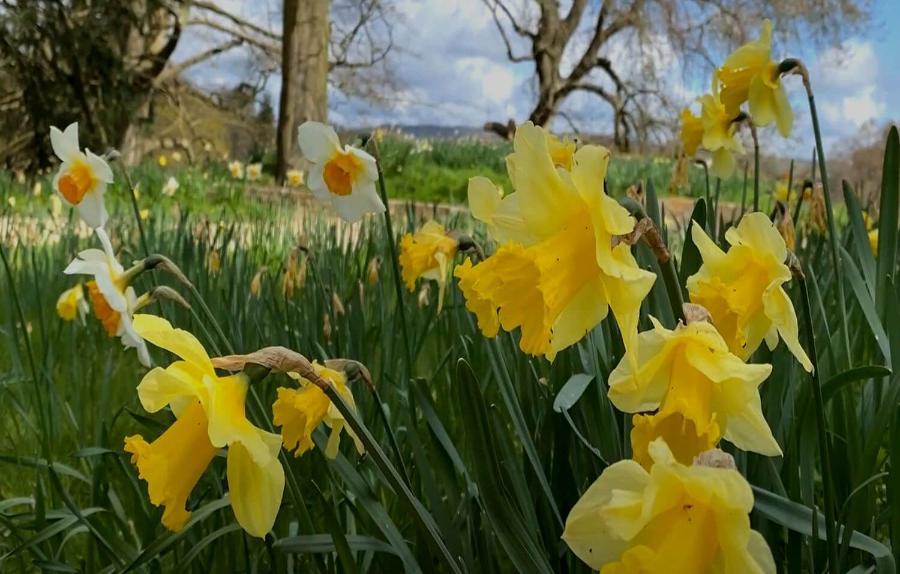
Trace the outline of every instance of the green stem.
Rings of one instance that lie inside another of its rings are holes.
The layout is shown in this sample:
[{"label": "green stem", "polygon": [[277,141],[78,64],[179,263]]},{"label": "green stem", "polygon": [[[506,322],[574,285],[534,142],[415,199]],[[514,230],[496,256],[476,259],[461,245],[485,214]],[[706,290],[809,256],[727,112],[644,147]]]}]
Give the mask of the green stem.
[{"label": "green stem", "polygon": [[838,249],[836,228],[829,185],[823,145],[817,111],[808,73],[804,65],[798,61],[794,69],[802,78],[804,86],[808,96],[808,100],[814,132],[816,147],[826,209],[826,213],[829,232],[829,242],[831,257],[835,272],[835,278],[837,289],[837,301],[848,367],[852,367],[852,361],[844,285],[844,279]]},{"label": "green stem", "polygon": [[821,474],[823,483],[826,533],[830,555],[829,559],[831,572],[839,572],[839,562],[838,539],[836,525],[836,510],[835,489],[832,475],[830,442],[825,414],[825,405],[820,380],[811,308],[807,286],[806,279],[801,270],[798,274],[802,298],[803,310],[805,315],[804,328],[810,359],[813,365],[811,376],[813,388],[813,396],[816,407],[816,417],[817,433],[821,462]]},{"label": "green stem", "polygon": [[134,215],[137,225],[142,248],[145,257],[149,256],[150,254],[143,225],[140,216],[140,211],[137,200],[134,184],[127,169],[122,165],[122,171],[129,189],[129,193]]},{"label": "green stem", "polygon": [[760,166],[760,160],[758,134],[755,123],[751,120],[748,120],[750,126],[751,136],[753,140],[754,150],[754,176],[753,211],[755,212],[759,211],[759,184],[760,176],[759,172]]},{"label": "green stem", "polygon": [[748,164],[745,162],[744,174],[741,201],[740,217],[742,218],[745,213],[746,200],[748,179]]}]

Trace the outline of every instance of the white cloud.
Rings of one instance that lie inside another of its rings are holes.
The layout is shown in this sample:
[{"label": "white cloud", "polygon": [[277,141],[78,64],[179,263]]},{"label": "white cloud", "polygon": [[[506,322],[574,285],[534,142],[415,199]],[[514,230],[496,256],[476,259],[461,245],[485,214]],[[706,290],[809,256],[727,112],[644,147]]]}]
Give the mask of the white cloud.
[{"label": "white cloud", "polygon": [[843,46],[826,49],[817,59],[815,68],[821,72],[819,79],[823,85],[836,88],[850,89],[875,82],[878,76],[879,63],[872,42],[859,39],[852,39],[845,42]]},{"label": "white cloud", "polygon": [[873,83],[862,88],[854,94],[843,97],[837,102],[827,102],[823,104],[823,112],[829,123],[835,124],[848,123],[857,129],[868,122],[880,118],[886,111],[886,104],[876,96],[876,87]]}]

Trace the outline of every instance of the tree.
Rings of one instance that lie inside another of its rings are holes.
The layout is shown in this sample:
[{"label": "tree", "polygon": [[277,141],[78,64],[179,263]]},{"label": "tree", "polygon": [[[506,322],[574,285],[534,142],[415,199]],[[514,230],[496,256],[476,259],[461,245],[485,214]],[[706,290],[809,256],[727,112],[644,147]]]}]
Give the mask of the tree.
[{"label": "tree", "polygon": [[[663,76],[671,65],[670,58],[660,58],[660,46],[675,57],[684,72],[700,61],[710,66],[717,55],[756,34],[763,19],[768,17],[780,23],[786,39],[814,38],[824,41],[835,41],[866,20],[867,0],[804,0],[786,1],[742,0],[633,0],[605,1],[571,0],[566,10],[555,0],[521,0],[516,4],[508,0],[482,0],[490,10],[510,62],[533,62],[536,82],[536,100],[528,119],[543,126],[560,113],[567,97],[579,92],[599,97],[611,109],[614,144],[627,150],[635,135],[643,139],[664,122],[663,112],[672,106],[663,88]],[[515,121],[489,122],[484,128],[507,138],[512,137]]]}]

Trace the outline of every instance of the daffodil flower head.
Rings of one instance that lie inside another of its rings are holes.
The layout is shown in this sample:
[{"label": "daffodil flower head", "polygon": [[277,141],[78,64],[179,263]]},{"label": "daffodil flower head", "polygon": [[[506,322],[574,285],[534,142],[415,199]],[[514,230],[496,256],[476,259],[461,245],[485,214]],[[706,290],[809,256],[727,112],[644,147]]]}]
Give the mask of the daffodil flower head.
[{"label": "daffodil flower head", "polygon": [[805,370],[812,372],[812,364],[799,342],[799,330],[797,317],[791,301],[782,286],[791,279],[791,272],[785,263],[788,253],[785,241],[765,214],[757,212],[745,215],[738,224],[727,231],[726,240],[731,246],[727,253],[722,251],[699,226],[692,226],[692,238],[704,261],[698,272],[686,280],[691,302],[701,305],[709,311],[712,321],[734,354],[745,360],[765,341],[770,349],[774,349],[780,337]]},{"label": "daffodil flower head", "polygon": [[603,190],[610,152],[601,146],[583,146],[573,154],[571,171],[555,163],[545,130],[528,122],[516,130],[513,153],[506,161],[516,191],[505,196],[485,177],[472,178],[469,183],[469,202],[473,217],[487,224],[490,234],[502,244],[495,253],[477,265],[467,261],[454,269],[469,310],[476,314],[479,326],[486,336],[495,336],[500,326],[506,331],[521,330],[520,348],[526,353],[554,358],[559,351],[577,342],[612,310],[628,349],[636,344],[640,304],[651,288],[656,275],[639,268],[627,244],[616,239],[632,231],[636,220]]},{"label": "daffodil flower head", "polygon": [[877,257],[878,252],[879,238],[879,231],[877,227],[867,233],[868,239],[872,253]]},{"label": "daffodil flower head", "polygon": [[722,437],[740,448],[769,456],[780,455],[781,451],[762,413],[758,387],[771,374],[771,365],[746,364],[732,353],[713,325],[699,320],[669,331],[652,318],[653,329],[640,333],[636,361],[625,357],[609,376],[609,399],[620,411],[636,413],[660,409],[655,415],[635,417],[634,429],[631,436],[635,460],[648,467],[650,463],[648,445],[658,437],[664,438],[679,461],[688,464],[697,454],[714,447]]},{"label": "daffodil flower head", "polygon": [[736,114],[744,102],[749,101],[749,112],[757,126],[766,126],[774,121],[783,137],[789,137],[793,121],[793,114],[783,85],[780,80],[779,65],[771,59],[772,45],[772,22],[765,19],[759,40],[741,46],[728,56],[717,73],[722,85],[722,101],[732,114]]},{"label": "daffodil flower head", "polygon": [[737,113],[733,113],[720,101],[717,86],[714,80],[712,93],[704,95],[701,99],[702,110],[701,115],[701,120],[703,128],[702,146],[712,154],[712,163],[711,172],[717,177],[724,179],[733,173],[735,166],[734,154],[745,152],[738,135],[739,124],[735,120]]},{"label": "daffodil flower head", "polygon": [[740,572],[747,574],[775,574],[776,566],[769,548],[762,535],[751,529],[749,515],[754,503],[752,490],[744,477],[734,468],[683,464],[677,461],[664,441],[659,438],[648,447],[653,463],[649,471],[633,460],[624,460],[607,467],[574,506],[568,516],[562,538],[580,559],[602,574],[651,573],[687,574]]},{"label": "daffodil flower head", "polygon": [[252,536],[263,537],[271,530],[281,503],[284,486],[284,471],[278,459],[282,437],[258,428],[248,420],[244,408],[250,380],[244,373],[223,377],[217,374],[205,349],[191,333],[173,327],[167,320],[151,315],[135,315],[134,329],[149,342],[176,355],[180,359],[165,368],[157,367],[145,375],[138,387],[138,394],[144,410],[153,413],[170,406],[177,420],[161,435],[149,444],[140,434],[125,438],[125,451],[132,454],[132,462],[137,466],[140,478],[147,482],[150,501],[157,506],[164,506],[162,524],[174,532],[180,530],[192,515],[186,508],[188,497],[219,450],[227,447],[227,475],[231,505],[240,526]]},{"label": "daffodil flower head", "polygon": [[[278,397],[272,407],[275,425],[282,428],[284,447],[299,457],[313,447],[312,433],[323,422],[331,429],[325,452],[326,457],[333,459],[337,456],[341,432],[346,431],[353,440],[357,450],[361,455],[364,451],[363,444],[351,429],[347,427],[344,417],[332,403],[323,390],[297,373],[290,372],[288,375],[298,381],[300,386],[298,389],[279,387]],[[355,411],[356,405],[345,374],[315,362],[311,364],[318,376],[332,384],[347,405]]]},{"label": "daffodil flower head", "polygon": [[56,309],[58,316],[64,320],[69,321],[75,320],[79,315],[84,316],[88,310],[87,304],[84,298],[82,283],[80,283],[62,292],[59,297],[56,304]]},{"label": "daffodil flower head", "polygon": [[260,178],[262,173],[262,165],[259,163],[255,163],[247,165],[246,169],[247,175],[247,179],[252,181]]},{"label": "daffodil flower head", "polygon": [[162,189],[162,194],[170,197],[174,196],[177,191],[179,187],[179,182],[174,176],[170,176],[164,185]]},{"label": "daffodil flower head", "polygon": [[109,239],[101,227],[96,230],[104,249],[88,249],[80,252],[74,260],[64,269],[65,274],[91,275],[93,279],[86,284],[95,315],[110,337],[119,337],[125,348],[136,348],[141,363],[148,368],[151,364],[146,344],[133,328],[131,317],[141,304],[130,282],[144,269],[140,263],[126,271],[115,257]]},{"label": "daffodil flower head", "polygon": [[108,217],[103,198],[107,185],[113,182],[113,173],[106,161],[89,150],[82,151],[79,147],[78,126],[77,122],[69,125],[63,132],[52,126],[50,130],[51,144],[55,154],[62,162],[53,180],[53,187],[68,205],[76,207],[82,219],[92,228],[104,227]]},{"label": "daffodil flower head", "polygon": [[286,176],[286,180],[289,186],[294,187],[300,187],[303,183],[304,172],[296,169],[292,169],[287,171]]},{"label": "daffodil flower head", "polygon": [[307,121],[298,128],[298,142],[303,154],[312,164],[308,172],[307,185],[312,193],[322,202],[332,206],[341,218],[351,223],[358,221],[368,213],[384,213],[385,207],[376,191],[376,183],[378,176],[376,161],[372,156],[364,151],[348,145],[341,146],[339,139],[333,128],[319,122]]},{"label": "daffodil flower head", "polygon": [[419,277],[437,281],[439,286],[438,305],[438,312],[440,312],[451,263],[458,249],[458,241],[447,233],[442,225],[435,221],[428,221],[414,234],[407,234],[401,239],[399,261],[401,267],[402,277],[409,291],[414,291],[416,281]]},{"label": "daffodil flower head", "polygon": [[243,164],[239,161],[235,160],[228,164],[228,169],[232,178],[237,179],[242,179],[244,176],[244,168]]},{"label": "daffodil flower head", "polygon": [[702,119],[696,115],[687,107],[682,110],[681,117],[681,125],[680,138],[686,155],[690,157],[695,155],[703,139],[704,128]]}]

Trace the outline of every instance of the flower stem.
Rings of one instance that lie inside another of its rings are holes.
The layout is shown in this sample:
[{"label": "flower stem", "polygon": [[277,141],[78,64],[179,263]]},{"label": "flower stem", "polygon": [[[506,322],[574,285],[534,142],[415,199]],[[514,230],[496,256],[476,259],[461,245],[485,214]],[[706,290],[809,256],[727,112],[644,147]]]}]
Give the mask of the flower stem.
[{"label": "flower stem", "polygon": [[759,211],[759,179],[760,160],[758,134],[756,126],[752,119],[748,119],[748,122],[754,147],[754,177],[753,200],[753,211],[755,212]]},{"label": "flower stem", "polygon": [[848,321],[842,267],[838,251],[836,230],[821,133],[814,96],[807,69],[799,60],[782,62],[781,66],[782,70],[788,62],[793,73],[801,76],[807,95],[814,132],[816,147],[826,209],[826,214],[829,231],[829,242],[837,289],[837,303],[843,336],[846,358],[848,367],[852,367],[852,360],[848,326]]},{"label": "flower stem", "polygon": [[135,193],[136,189],[128,171],[123,165],[121,170],[124,176],[129,189],[129,193],[133,210],[133,213],[137,224],[142,248],[145,257],[149,256],[150,254],[146,237],[140,215],[140,211]]}]

